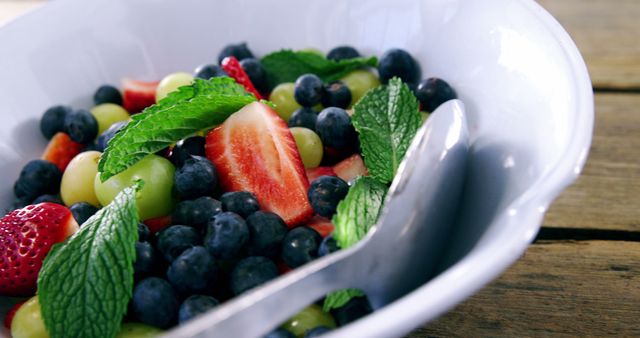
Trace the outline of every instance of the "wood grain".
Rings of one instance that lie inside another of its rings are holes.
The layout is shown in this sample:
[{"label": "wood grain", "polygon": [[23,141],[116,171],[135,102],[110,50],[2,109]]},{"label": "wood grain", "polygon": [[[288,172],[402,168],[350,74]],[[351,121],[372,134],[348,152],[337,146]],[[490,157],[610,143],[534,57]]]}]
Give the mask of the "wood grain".
[{"label": "wood grain", "polygon": [[573,38],[586,61],[595,88],[640,89],[640,34],[640,0],[538,0],[540,4],[553,14]]},{"label": "wood grain", "polygon": [[543,224],[549,227],[560,227],[625,230],[640,231],[640,94],[596,94],[596,114],[594,135],[589,156],[583,172],[575,184],[562,193],[549,209]]},{"label": "wood grain", "polygon": [[536,337],[544,336],[565,337],[640,337],[640,242],[587,241],[583,242],[552,242],[532,245],[523,257],[499,279],[443,317],[413,332],[409,337]]}]

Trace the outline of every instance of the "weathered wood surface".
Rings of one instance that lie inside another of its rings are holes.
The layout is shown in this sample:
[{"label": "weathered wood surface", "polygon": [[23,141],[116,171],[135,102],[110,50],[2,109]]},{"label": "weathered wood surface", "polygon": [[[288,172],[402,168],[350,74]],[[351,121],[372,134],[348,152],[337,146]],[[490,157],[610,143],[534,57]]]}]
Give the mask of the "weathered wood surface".
[{"label": "weathered wood surface", "polygon": [[599,337],[640,337],[640,242],[608,241],[590,241],[574,242],[555,241],[534,244],[518,262],[501,277],[473,297],[439,319],[413,332],[408,338],[429,337]]}]

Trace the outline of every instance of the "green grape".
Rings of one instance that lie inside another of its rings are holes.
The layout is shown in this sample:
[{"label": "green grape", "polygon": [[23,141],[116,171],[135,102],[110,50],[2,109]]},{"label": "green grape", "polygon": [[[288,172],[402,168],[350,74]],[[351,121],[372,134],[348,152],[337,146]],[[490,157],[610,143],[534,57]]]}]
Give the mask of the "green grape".
[{"label": "green grape", "polygon": [[60,189],[60,194],[65,205],[70,206],[75,203],[80,202],[86,202],[100,208],[100,203],[96,195],[94,187],[94,180],[98,170],[98,162],[102,153],[95,151],[88,151],[79,154],[72,159],[63,174]]},{"label": "green grape", "polygon": [[96,119],[98,123],[98,135],[104,132],[114,123],[122,121],[127,121],[130,117],[129,113],[125,109],[119,105],[111,103],[105,103],[93,107],[90,111]]},{"label": "green grape", "polygon": [[324,58],[325,56],[325,54],[320,50],[319,49],[310,47],[311,48],[305,48],[298,51],[303,52],[315,54]]},{"label": "green grape", "polygon": [[301,156],[301,158],[305,168],[316,168],[320,163],[323,156],[323,145],[318,135],[312,130],[302,127],[292,127],[290,130],[296,142],[297,147]]},{"label": "green grape", "polygon": [[99,173],[95,175],[94,185],[96,194],[98,199],[102,205],[106,205],[111,202],[120,191],[127,187],[132,185],[137,180],[142,179],[144,182],[144,186],[137,194],[136,200],[141,220],[149,219],[167,215],[172,211],[175,201],[172,195],[175,168],[171,162],[163,157],[151,154],[147,156],[126,170],[110,178],[104,182],[100,182]]},{"label": "green grape", "polygon": [[351,72],[345,76],[341,79],[347,86],[350,89],[352,97],[351,106],[355,104],[368,90],[379,86],[380,84],[379,80],[377,76],[371,72],[367,70],[360,69]]},{"label": "green grape", "polygon": [[46,330],[41,313],[41,308],[37,296],[34,296],[22,305],[16,312],[11,324],[11,336],[14,338],[49,338],[49,334]]},{"label": "green grape", "polygon": [[421,114],[422,123],[424,124],[425,122],[428,118],[430,114],[426,112],[422,111]]},{"label": "green grape", "polygon": [[280,327],[289,331],[300,338],[304,337],[306,331],[319,326],[325,326],[331,328],[335,328],[336,324],[333,318],[330,314],[323,311],[318,305],[313,304],[295,315]]},{"label": "green grape", "polygon": [[160,81],[156,90],[156,102],[157,102],[166,97],[169,93],[174,91],[180,87],[183,86],[191,85],[194,78],[192,74],[183,72],[176,72],[178,73],[173,73],[166,76]]},{"label": "green grape", "polygon": [[269,101],[270,101],[276,105],[275,109],[279,116],[287,122],[289,118],[297,109],[302,108],[296,101],[294,97],[294,83],[281,83],[273,89],[269,97]]},{"label": "green grape", "polygon": [[163,331],[157,328],[149,326],[139,323],[123,323],[119,332],[115,338],[151,338],[159,336]]}]

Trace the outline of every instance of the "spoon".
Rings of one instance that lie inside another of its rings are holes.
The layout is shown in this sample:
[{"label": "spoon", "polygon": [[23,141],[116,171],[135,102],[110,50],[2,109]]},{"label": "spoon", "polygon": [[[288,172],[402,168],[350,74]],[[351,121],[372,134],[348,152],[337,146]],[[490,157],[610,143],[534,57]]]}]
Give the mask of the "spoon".
[{"label": "spoon", "polygon": [[387,195],[386,201],[377,224],[371,228],[366,237],[353,247],[336,252],[298,268],[275,280],[235,298],[221,306],[166,334],[164,338],[193,337],[261,337],[308,305],[331,292],[342,288],[358,288],[365,292],[373,308],[379,308],[403,296],[430,279],[446,242],[448,230],[452,225],[464,178],[468,148],[468,135],[463,104],[457,99],[442,104],[419,130],[409,148]]}]

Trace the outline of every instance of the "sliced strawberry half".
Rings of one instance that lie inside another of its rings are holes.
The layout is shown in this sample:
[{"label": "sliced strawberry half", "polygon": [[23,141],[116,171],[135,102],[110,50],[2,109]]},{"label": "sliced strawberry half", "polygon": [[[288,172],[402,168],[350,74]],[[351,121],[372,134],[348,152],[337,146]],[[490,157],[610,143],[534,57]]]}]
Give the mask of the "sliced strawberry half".
[{"label": "sliced strawberry half", "polygon": [[156,90],[159,83],[158,81],[151,82],[147,82],[130,79],[122,79],[123,91],[123,107],[131,114],[139,113],[146,108],[156,103]]},{"label": "sliced strawberry half", "polygon": [[253,102],[232,115],[221,125],[213,130],[207,135],[205,149],[207,157],[215,164],[219,175],[221,186],[225,191],[248,191],[254,193],[263,209],[278,214],[290,228],[312,217],[313,211],[307,196],[309,184],[295,141],[286,123],[268,106],[259,102]]},{"label": "sliced strawberry half", "polygon": [[368,171],[361,156],[359,154],[355,154],[343,160],[334,166],[333,169],[337,176],[347,182],[352,180],[359,176],[368,176]]},{"label": "sliced strawberry half", "polygon": [[307,224],[307,226],[317,231],[323,238],[326,237],[332,233],[335,227],[331,220],[325,217],[319,215],[315,215]]},{"label": "sliced strawberry half", "polygon": [[243,86],[248,92],[252,93],[255,97],[259,99],[264,99],[261,95],[256,89],[254,85],[236,58],[232,56],[223,59],[221,65],[224,70],[239,84]]},{"label": "sliced strawberry half", "polygon": [[325,166],[321,166],[321,167],[306,169],[306,173],[308,180],[311,184],[314,180],[321,176],[337,176],[332,167]]},{"label": "sliced strawberry half", "polygon": [[47,160],[53,163],[63,172],[71,160],[82,151],[83,147],[81,143],[74,142],[66,133],[58,132],[52,138],[49,142],[42,156],[42,159]]},{"label": "sliced strawberry half", "polygon": [[42,203],[35,205],[29,205],[24,208],[13,211],[0,220],[0,295],[11,296],[24,296],[33,295],[36,289],[37,277],[45,257],[53,244],[61,242],[77,231],[78,225],[68,208],[55,203]]}]

